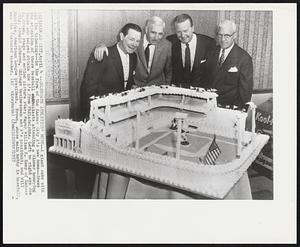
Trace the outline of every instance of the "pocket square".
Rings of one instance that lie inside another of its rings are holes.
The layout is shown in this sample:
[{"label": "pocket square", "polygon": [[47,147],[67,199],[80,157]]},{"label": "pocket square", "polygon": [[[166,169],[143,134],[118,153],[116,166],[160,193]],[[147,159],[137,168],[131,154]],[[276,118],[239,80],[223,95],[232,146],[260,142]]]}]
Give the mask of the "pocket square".
[{"label": "pocket square", "polygon": [[238,69],[236,67],[232,67],[227,71],[230,72],[238,72]]},{"label": "pocket square", "polygon": [[206,62],[206,58],[205,60],[201,60],[200,63],[202,63]]},{"label": "pocket square", "polygon": [[133,70],[133,77],[135,74],[135,70]]}]

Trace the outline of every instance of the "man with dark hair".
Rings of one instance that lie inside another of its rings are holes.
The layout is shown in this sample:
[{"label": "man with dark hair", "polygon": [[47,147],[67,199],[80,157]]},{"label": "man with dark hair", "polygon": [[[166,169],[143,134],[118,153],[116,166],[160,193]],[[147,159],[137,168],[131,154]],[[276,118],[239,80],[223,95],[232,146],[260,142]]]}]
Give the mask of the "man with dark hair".
[{"label": "man with dark hair", "polygon": [[[81,98],[81,118],[86,120],[89,116],[90,108],[90,96],[101,96],[110,93],[117,93],[129,89],[134,85],[133,76],[136,66],[137,58],[135,52],[140,42],[142,29],[138,25],[131,23],[127,23],[121,30],[119,35],[120,41],[114,45],[108,48],[110,55],[104,56],[103,61],[99,62],[94,59],[94,50],[90,55],[84,74],[81,86],[80,94]],[[81,164],[74,168],[76,183],[77,190],[81,193],[77,195],[81,198],[86,198],[92,194],[92,191],[96,173],[99,172],[98,168],[91,166],[85,166]],[[112,173],[109,176],[110,180],[117,179],[119,175]],[[128,183],[128,177],[122,177],[118,180],[123,181],[124,179],[124,184]]]},{"label": "man with dark hair", "polygon": [[194,27],[192,18],[187,14],[182,14],[175,17],[173,22],[176,34],[171,35],[166,38],[172,43],[172,83],[178,86],[189,88],[191,86],[206,87],[204,75],[205,65],[207,58],[207,54],[210,49],[216,45],[214,39],[205,35],[199,34],[194,33]]},{"label": "man with dark hair", "polygon": [[245,103],[249,102],[251,99],[253,87],[253,65],[251,56],[244,50],[237,45],[234,41],[236,37],[237,29],[235,23],[229,20],[224,20],[218,25],[217,34],[218,45],[210,52],[208,62],[207,60],[206,67],[208,87],[217,89],[218,96],[217,100],[220,105],[236,106],[240,108],[244,108]]},{"label": "man with dark hair", "polygon": [[[142,41],[139,46],[136,52],[137,56],[137,62],[136,73],[134,77],[134,80],[137,86],[141,87],[145,86],[167,84],[171,84],[172,75],[171,46],[170,42],[165,39],[164,36],[165,23],[160,17],[156,16],[152,16],[146,21],[144,33],[142,37]],[[104,43],[100,45],[100,46],[96,48],[94,54],[96,59],[100,62],[103,58],[103,53],[108,54],[109,53]]]},{"label": "man with dark hair", "polygon": [[110,54],[104,57],[102,62],[98,62],[94,57],[94,50],[90,55],[83,78],[80,91],[82,120],[89,117],[90,102],[89,98],[92,96],[101,96],[110,93],[118,93],[132,88],[134,84],[133,76],[136,66],[137,58],[135,52],[140,42],[142,29],[137,25],[132,23],[128,23],[121,29],[120,36],[120,41],[116,44],[108,48]]}]

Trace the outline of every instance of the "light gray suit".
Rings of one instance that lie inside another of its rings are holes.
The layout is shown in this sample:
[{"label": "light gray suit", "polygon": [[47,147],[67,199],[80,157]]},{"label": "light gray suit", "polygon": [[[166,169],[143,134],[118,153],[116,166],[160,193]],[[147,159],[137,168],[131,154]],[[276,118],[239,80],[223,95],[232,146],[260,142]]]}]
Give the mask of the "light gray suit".
[{"label": "light gray suit", "polygon": [[[155,47],[151,68],[149,74],[148,72],[146,63],[144,47],[143,46],[143,42],[140,42],[139,46],[137,50],[137,58],[136,73],[134,77],[134,80],[137,86],[141,87],[144,86],[154,85],[169,84],[171,83],[172,75],[171,47],[171,43],[166,39],[162,39]],[[144,40],[144,38],[141,39]]]}]

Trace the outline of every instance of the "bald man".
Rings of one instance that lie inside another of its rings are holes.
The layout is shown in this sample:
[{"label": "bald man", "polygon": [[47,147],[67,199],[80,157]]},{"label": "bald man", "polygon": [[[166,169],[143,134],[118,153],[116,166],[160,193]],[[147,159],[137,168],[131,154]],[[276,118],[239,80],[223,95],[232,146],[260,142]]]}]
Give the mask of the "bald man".
[{"label": "bald man", "polygon": [[253,88],[253,65],[251,56],[244,50],[235,43],[235,41],[237,34],[237,29],[235,23],[229,20],[224,20],[217,26],[217,39],[218,45],[209,53],[206,65],[206,78],[207,88],[213,88],[217,89],[217,94],[220,96],[216,99],[220,105],[238,106],[239,108],[243,108],[245,104],[251,100]]}]

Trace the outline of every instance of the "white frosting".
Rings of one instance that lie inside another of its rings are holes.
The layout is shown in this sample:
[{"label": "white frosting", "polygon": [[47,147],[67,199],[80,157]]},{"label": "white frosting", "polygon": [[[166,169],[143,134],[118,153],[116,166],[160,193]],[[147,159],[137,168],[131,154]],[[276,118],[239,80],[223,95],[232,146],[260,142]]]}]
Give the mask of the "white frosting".
[{"label": "white frosting", "polygon": [[[50,148],[51,152],[60,154],[123,172],[197,193],[203,194],[210,197],[223,198],[230,189],[238,180],[251,164],[268,140],[268,136],[256,134],[254,139],[252,134],[245,131],[246,113],[235,110],[219,108],[215,105],[217,94],[213,92],[208,92],[203,89],[189,89],[167,86],[152,86],[128,91],[126,95],[118,94],[92,100],[91,107],[90,120],[86,123],[73,121],[66,119],[57,119],[55,125],[54,146]],[[211,166],[180,159],[134,148],[131,144],[138,138],[142,138],[156,130],[167,128],[176,114],[185,117],[184,128],[188,130],[194,128],[204,133],[215,134],[219,137],[236,139],[240,136],[240,157],[224,164]],[[136,119],[137,111],[140,111],[139,127]]]}]

